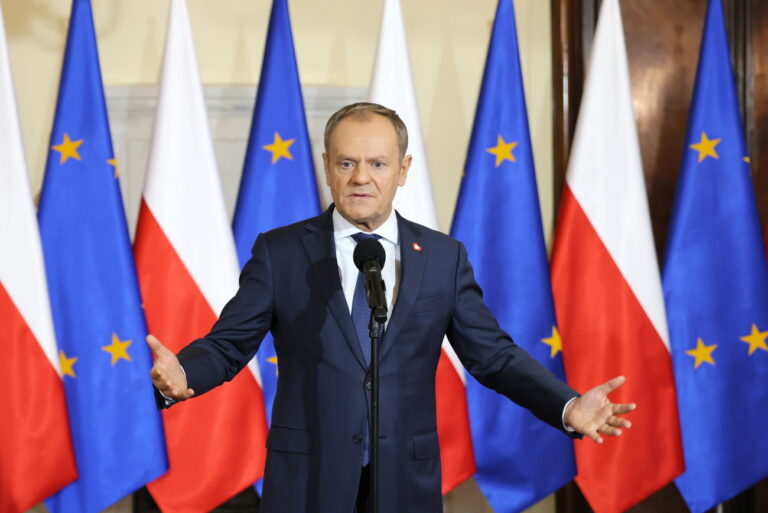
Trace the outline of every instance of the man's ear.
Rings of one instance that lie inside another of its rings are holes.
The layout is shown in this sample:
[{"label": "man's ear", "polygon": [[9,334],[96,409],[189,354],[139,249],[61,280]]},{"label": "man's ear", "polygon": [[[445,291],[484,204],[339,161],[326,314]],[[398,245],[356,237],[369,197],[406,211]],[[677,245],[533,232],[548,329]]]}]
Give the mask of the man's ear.
[{"label": "man's ear", "polygon": [[411,165],[412,161],[412,155],[407,155],[403,157],[400,165],[398,185],[402,187],[405,185],[409,169]]},{"label": "man's ear", "polygon": [[327,154],[323,151],[322,156],[325,175],[326,183],[330,188],[329,167],[329,160]]}]

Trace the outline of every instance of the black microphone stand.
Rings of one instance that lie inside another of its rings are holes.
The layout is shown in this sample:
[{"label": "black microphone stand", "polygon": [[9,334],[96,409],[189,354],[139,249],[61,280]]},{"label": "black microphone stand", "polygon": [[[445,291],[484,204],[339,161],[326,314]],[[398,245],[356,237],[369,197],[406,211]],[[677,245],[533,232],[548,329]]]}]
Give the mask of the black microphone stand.
[{"label": "black microphone stand", "polygon": [[376,307],[373,303],[372,298],[373,294],[368,293],[368,299],[369,307],[371,307],[371,314],[369,324],[369,334],[371,342],[370,385],[371,399],[370,432],[371,439],[369,449],[370,484],[369,497],[370,513],[379,513],[378,465],[379,445],[379,407],[378,403],[379,391],[379,342],[387,317],[387,307]]},{"label": "black microphone stand", "polygon": [[368,500],[370,513],[378,513],[379,509],[379,407],[378,403],[379,395],[379,341],[382,335],[388,312],[386,297],[386,286],[380,274],[386,259],[386,254],[382,245],[376,238],[372,237],[361,241],[356,245],[353,257],[355,264],[365,277],[365,287],[367,303],[371,311],[369,322],[369,336],[371,341],[370,380],[363,386],[369,386],[371,395],[370,426],[369,462],[370,478]]}]

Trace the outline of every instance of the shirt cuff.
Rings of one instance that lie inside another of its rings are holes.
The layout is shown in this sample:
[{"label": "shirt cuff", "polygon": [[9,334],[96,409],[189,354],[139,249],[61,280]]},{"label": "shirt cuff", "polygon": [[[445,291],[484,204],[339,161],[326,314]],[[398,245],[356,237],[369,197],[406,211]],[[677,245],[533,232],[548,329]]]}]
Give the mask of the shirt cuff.
[{"label": "shirt cuff", "polygon": [[575,429],[574,429],[570,426],[566,424],[565,419],[566,412],[567,412],[571,404],[577,397],[573,397],[566,403],[563,409],[561,417],[561,420],[563,428],[566,432],[575,432]]}]

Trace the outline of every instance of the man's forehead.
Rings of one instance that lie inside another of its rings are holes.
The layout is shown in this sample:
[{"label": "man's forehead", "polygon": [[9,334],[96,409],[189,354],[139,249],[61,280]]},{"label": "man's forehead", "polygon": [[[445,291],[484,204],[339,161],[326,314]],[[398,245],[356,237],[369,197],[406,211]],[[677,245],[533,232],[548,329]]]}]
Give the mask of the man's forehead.
[{"label": "man's forehead", "polygon": [[[397,145],[397,134],[395,129],[390,120],[383,116],[374,113],[364,117],[350,116],[341,120],[330,134],[329,149],[332,149],[341,142],[345,142],[370,139],[370,133],[367,131],[374,128],[376,137],[387,137],[393,144]],[[340,141],[339,134],[343,134],[344,138]]]}]

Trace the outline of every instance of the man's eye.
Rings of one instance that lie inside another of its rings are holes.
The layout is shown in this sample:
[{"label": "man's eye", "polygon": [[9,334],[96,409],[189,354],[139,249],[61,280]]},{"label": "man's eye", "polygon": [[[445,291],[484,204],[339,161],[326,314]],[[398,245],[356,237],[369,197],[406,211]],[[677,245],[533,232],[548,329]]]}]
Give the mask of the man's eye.
[{"label": "man's eye", "polygon": [[380,169],[384,167],[384,163],[382,162],[380,162],[376,161],[378,162],[373,162],[373,167],[377,169]]},{"label": "man's eye", "polygon": [[341,163],[341,167],[347,169],[352,168],[353,166],[352,162],[348,161],[342,161]]}]

